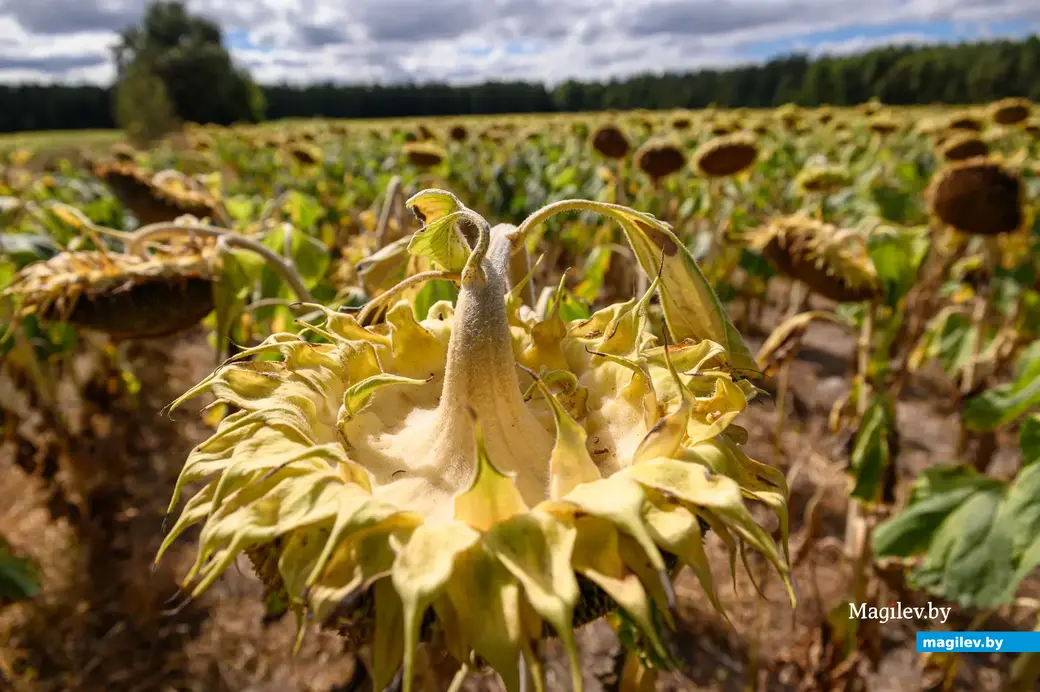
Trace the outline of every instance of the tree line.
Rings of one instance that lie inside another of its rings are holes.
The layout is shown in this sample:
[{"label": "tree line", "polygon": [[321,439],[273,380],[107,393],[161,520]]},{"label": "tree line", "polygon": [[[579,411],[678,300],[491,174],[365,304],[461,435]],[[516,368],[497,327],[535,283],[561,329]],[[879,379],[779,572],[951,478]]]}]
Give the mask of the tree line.
[{"label": "tree line", "polygon": [[[812,58],[804,55],[785,56],[760,64],[682,74],[642,75],[603,82],[568,81],[551,89],[539,83],[495,82],[464,86],[440,84],[360,85],[278,85],[254,87],[243,71],[227,72],[234,69],[214,46],[221,43],[220,29],[170,13],[171,3],[159,3],[166,13],[164,21],[192,34],[200,55],[188,67],[162,58],[140,32],[124,32],[124,52],[118,54],[121,75],[129,64],[126,49],[149,59],[155,73],[174,75],[166,84],[173,115],[185,120],[229,124],[234,121],[299,117],[360,118],[538,112],[572,112],[638,108],[773,107],[789,102],[807,106],[859,104],[873,98],[892,105],[939,103],[961,104],[982,103],[1009,96],[1022,96],[1040,102],[1040,37],[947,45],[886,47],[855,55]],[[117,87],[42,85],[0,85],[0,132],[117,127]],[[205,84],[222,84],[222,95],[207,104]],[[177,87],[183,74],[191,75],[191,89]],[[229,108],[227,99],[244,105]],[[152,30],[169,33],[164,25]],[[147,84],[139,89],[152,93]]]}]

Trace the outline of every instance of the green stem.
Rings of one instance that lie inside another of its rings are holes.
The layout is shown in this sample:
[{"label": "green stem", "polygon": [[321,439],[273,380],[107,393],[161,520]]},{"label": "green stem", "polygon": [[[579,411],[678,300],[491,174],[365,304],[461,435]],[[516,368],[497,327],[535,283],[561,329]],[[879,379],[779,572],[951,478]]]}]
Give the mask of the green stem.
[{"label": "green stem", "polygon": [[127,248],[127,253],[143,255],[146,242],[179,237],[201,236],[217,238],[228,246],[250,250],[261,256],[291,288],[301,302],[312,303],[316,302],[293,266],[268,247],[252,239],[229,230],[205,225],[185,225],[173,223],[158,223],[146,226],[133,233]]}]

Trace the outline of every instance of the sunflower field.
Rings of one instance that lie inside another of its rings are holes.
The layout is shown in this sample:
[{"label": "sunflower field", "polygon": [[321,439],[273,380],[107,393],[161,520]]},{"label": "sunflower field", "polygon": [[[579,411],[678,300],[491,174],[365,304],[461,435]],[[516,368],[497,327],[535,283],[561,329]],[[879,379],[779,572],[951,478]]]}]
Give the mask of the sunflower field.
[{"label": "sunflower field", "polygon": [[[619,690],[1034,690],[1040,680],[1040,654],[916,654],[916,630],[1040,630],[1040,115],[1027,100],[1007,99],[980,107],[719,109],[361,121],[302,120],[226,127],[192,125],[145,151],[104,139],[49,148],[44,140],[0,142],[0,688],[16,690]],[[941,620],[863,618],[853,613],[895,605],[949,613]]]}]

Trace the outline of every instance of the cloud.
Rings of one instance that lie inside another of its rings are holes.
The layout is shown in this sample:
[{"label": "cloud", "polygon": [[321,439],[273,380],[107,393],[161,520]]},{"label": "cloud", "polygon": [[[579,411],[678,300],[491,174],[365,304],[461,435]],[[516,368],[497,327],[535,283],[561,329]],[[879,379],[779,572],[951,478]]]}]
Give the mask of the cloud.
[{"label": "cloud", "polygon": [[[446,81],[458,83],[498,79],[521,79],[557,83],[569,78],[605,79],[638,73],[676,71],[745,63],[796,50],[813,54],[844,54],[882,45],[1025,33],[1040,26],[1040,4],[1034,0],[871,0],[868,14],[861,0],[437,0],[351,0],[348,4],[321,0],[188,0],[189,9],[220,22],[236,60],[249,68],[260,83],[329,81],[354,83]],[[140,19],[144,0],[0,0],[0,82],[86,79],[103,83],[113,77],[106,47],[114,43],[119,29]]]}]

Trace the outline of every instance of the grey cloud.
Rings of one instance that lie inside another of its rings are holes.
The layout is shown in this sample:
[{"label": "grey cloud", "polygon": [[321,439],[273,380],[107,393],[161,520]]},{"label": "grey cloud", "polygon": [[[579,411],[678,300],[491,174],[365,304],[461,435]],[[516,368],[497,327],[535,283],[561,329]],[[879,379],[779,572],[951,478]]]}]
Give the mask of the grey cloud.
[{"label": "grey cloud", "polygon": [[375,41],[413,41],[444,39],[459,36],[482,25],[486,21],[480,6],[466,0],[452,0],[434,3],[427,0],[377,0],[363,5],[361,11],[353,17],[365,27],[368,38]]},{"label": "grey cloud", "polygon": [[127,2],[108,2],[101,0],[8,0],[3,7],[4,13],[10,15],[27,31],[38,34],[57,35],[93,31],[117,31],[138,21],[143,13],[142,3],[131,0]]},{"label": "grey cloud", "polygon": [[322,26],[307,24],[303,24],[297,28],[296,33],[297,37],[304,46],[317,48],[328,45],[340,44],[348,40],[343,30],[337,27]]},{"label": "grey cloud", "polygon": [[619,27],[629,36],[650,36],[662,34],[704,36],[742,31],[799,18],[812,17],[816,19],[821,14],[829,14],[834,5],[826,7],[809,7],[815,3],[797,1],[781,3],[764,0],[752,0],[745,2],[734,2],[730,0],[664,0],[646,6],[634,7],[624,13],[624,19]]},{"label": "grey cloud", "polygon": [[74,69],[93,67],[104,64],[108,61],[107,56],[97,55],[77,55],[63,56],[24,57],[0,56],[0,70],[33,70],[48,73],[59,73]]}]

